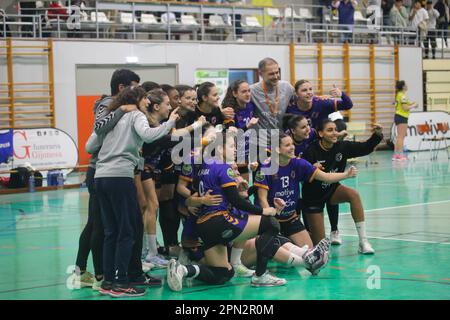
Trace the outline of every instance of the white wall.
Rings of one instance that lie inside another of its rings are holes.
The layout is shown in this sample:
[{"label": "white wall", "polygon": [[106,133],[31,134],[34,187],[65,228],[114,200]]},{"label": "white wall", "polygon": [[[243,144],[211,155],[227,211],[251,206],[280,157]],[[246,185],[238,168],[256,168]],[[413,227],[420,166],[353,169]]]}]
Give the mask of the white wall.
[{"label": "white wall", "polygon": [[[178,66],[179,83],[194,84],[194,70],[205,68],[256,68],[259,60],[269,56],[277,60],[281,68],[283,80],[290,80],[289,63],[289,47],[285,45],[213,44],[203,43],[145,43],[97,41],[74,41],[54,40],[55,113],[56,119],[56,127],[65,131],[77,142],[76,85],[76,66],[80,64],[103,64],[126,65],[125,56],[138,56],[140,64],[157,65],[174,64]],[[417,101],[422,109],[423,105],[422,78],[422,61],[420,48],[400,48],[400,78],[406,80],[410,88],[409,93],[411,100]],[[15,81],[47,81],[46,67],[30,59],[15,65]],[[305,58],[296,62],[297,79],[302,78],[317,78],[317,73],[315,59]],[[330,78],[337,78],[342,72],[341,66],[334,68],[331,62],[325,61],[324,66],[324,73],[328,73]],[[376,71],[377,77],[393,77],[393,70],[389,66],[377,64]],[[364,77],[368,77],[368,71],[364,66],[360,71],[355,62],[351,68],[351,76],[355,77],[360,74]],[[1,78],[5,78],[5,72],[1,72]],[[2,66],[1,71],[7,71]]]},{"label": "white wall", "polygon": [[179,83],[194,84],[194,70],[201,68],[257,68],[258,61],[266,57],[271,57],[279,62],[284,80],[289,80],[289,47],[285,45],[243,45],[239,44],[231,45],[188,43],[135,43],[125,42],[55,41],[54,46],[55,101],[56,126],[71,135],[76,142],[78,141],[77,133],[76,94],[76,64],[126,64],[125,56],[137,56],[140,64],[177,64],[179,72]]},{"label": "white wall", "polygon": [[408,92],[408,96],[410,100],[418,103],[419,108],[412,110],[415,111],[423,111],[423,85],[422,48],[417,48],[403,47],[399,49],[399,64],[400,74],[399,76],[400,80],[405,80],[409,89]]}]

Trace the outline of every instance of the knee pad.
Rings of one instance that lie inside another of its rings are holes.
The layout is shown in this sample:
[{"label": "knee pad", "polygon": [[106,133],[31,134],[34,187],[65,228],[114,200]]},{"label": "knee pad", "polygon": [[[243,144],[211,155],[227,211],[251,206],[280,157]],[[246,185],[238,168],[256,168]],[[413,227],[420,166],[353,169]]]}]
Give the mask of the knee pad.
[{"label": "knee pad", "polygon": [[209,267],[212,272],[214,276],[212,280],[213,280],[213,284],[223,284],[229,281],[234,275],[234,269],[228,270],[227,268],[221,267]]},{"label": "knee pad", "polygon": [[258,254],[262,254],[264,256],[268,258],[273,258],[278,250],[279,250],[281,246],[290,241],[289,239],[280,235],[273,236],[271,237],[267,237],[266,235],[262,235],[256,239],[255,244]]},{"label": "knee pad", "polygon": [[268,234],[274,235],[278,234],[280,230],[280,225],[278,221],[275,217],[271,216],[263,216],[265,215],[261,216],[260,227],[259,225],[258,235],[261,235],[265,233],[270,233]]}]

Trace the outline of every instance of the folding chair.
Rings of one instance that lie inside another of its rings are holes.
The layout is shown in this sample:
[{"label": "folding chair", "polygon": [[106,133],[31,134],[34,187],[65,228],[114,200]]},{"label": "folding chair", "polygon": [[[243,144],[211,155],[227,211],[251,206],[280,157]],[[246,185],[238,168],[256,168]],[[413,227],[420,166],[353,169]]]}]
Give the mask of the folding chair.
[{"label": "folding chair", "polygon": [[[436,160],[437,158],[441,142],[445,141],[446,144],[446,138],[443,136],[438,136],[439,131],[443,132],[446,130],[441,130],[437,129],[437,134],[433,136],[431,135],[433,134],[431,126],[426,123],[424,124],[420,124],[416,125],[417,133],[423,136],[419,144],[418,151],[422,150],[421,148],[422,142],[428,142],[429,146],[430,160]],[[440,126],[443,129],[445,129],[445,125],[441,123]],[[447,149],[447,155],[448,153],[448,147]]]}]

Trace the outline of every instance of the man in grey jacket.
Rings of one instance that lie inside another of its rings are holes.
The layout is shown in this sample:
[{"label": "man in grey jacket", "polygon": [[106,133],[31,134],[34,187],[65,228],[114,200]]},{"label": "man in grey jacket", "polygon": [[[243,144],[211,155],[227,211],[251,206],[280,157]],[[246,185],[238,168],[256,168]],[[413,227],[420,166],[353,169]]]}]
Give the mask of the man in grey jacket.
[{"label": "man in grey jacket", "polygon": [[[278,64],[273,58],[265,58],[259,62],[258,69],[263,80],[250,86],[252,97],[252,101],[255,106],[255,117],[259,118],[258,122],[255,126],[259,139],[258,146],[265,148],[270,146],[270,138],[273,134],[273,130],[282,130],[282,119],[285,114],[290,101],[295,95],[295,91],[293,87],[289,82],[280,80],[280,69]],[[257,160],[252,158],[252,161]]]}]

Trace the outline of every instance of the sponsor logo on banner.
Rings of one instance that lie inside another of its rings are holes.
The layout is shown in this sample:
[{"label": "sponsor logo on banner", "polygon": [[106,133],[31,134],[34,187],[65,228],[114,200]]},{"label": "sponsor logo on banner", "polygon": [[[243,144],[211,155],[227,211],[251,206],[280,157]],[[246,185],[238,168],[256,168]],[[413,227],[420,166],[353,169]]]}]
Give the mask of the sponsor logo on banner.
[{"label": "sponsor logo on banner", "polygon": [[[78,162],[78,151],[75,143],[71,137],[65,132],[55,128],[38,128],[34,129],[15,129],[13,135],[13,141],[14,155],[13,160],[6,164],[0,164],[0,171],[5,171],[29,163],[34,169],[45,172],[45,169],[72,168],[76,166]],[[74,169],[62,169],[65,175],[71,172]],[[3,174],[3,176],[9,176],[9,174]]]},{"label": "sponsor logo on banner", "polygon": [[[422,141],[423,138],[443,137],[450,138],[450,131],[446,131],[442,132],[437,130],[437,123],[442,123],[448,127],[450,123],[450,114],[443,111],[432,111],[428,112],[411,112],[408,121],[408,128],[406,137],[403,144],[408,151],[418,151],[420,146],[420,150],[439,149],[445,149],[445,143],[441,142],[426,141]],[[424,133],[419,134],[417,128],[418,124],[426,124],[430,126],[431,132],[423,134]],[[391,141],[395,144],[397,133],[395,124],[392,125],[391,132]]]}]

